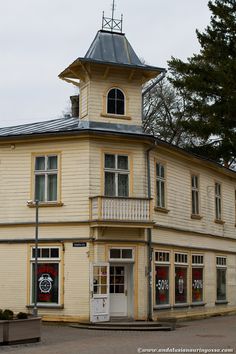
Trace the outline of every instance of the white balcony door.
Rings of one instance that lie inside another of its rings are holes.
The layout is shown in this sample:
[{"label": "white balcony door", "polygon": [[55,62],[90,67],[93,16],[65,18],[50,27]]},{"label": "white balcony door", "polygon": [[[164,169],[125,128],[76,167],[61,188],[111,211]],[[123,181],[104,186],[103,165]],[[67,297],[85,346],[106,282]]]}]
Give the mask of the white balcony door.
[{"label": "white balcony door", "polygon": [[90,302],[90,322],[104,322],[110,320],[109,307],[109,267],[109,263],[97,263],[95,264],[91,264],[90,273],[90,295],[91,293]]},{"label": "white balcony door", "polygon": [[113,316],[127,316],[128,314],[128,266],[126,265],[115,265],[111,264],[110,267],[110,315]]}]

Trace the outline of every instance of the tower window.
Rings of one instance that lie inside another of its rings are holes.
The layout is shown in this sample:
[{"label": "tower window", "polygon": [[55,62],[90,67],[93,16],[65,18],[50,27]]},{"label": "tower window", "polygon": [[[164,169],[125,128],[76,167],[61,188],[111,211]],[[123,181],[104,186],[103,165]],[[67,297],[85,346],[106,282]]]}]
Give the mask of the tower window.
[{"label": "tower window", "polygon": [[107,113],[120,115],[124,115],[125,113],[125,98],[123,93],[120,89],[114,88],[108,92],[107,99]]}]

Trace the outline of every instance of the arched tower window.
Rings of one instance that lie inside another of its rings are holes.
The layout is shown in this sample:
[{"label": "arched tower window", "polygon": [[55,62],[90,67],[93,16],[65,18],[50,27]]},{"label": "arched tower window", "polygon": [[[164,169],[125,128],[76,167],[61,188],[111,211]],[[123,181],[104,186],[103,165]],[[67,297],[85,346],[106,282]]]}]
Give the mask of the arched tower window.
[{"label": "arched tower window", "polygon": [[120,89],[116,88],[112,88],[108,93],[107,98],[107,113],[120,115],[124,115],[125,113],[125,97],[123,93]]}]

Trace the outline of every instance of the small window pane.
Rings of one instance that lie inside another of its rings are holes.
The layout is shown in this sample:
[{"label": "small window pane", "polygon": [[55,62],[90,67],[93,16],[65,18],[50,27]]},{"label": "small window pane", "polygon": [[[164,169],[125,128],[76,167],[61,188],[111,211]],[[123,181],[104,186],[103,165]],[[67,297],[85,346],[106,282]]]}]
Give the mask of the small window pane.
[{"label": "small window pane", "polygon": [[132,259],[133,255],[132,249],[122,249],[122,258],[127,259]]},{"label": "small window pane", "polygon": [[105,154],[105,168],[115,168],[115,155]]},{"label": "small window pane", "polygon": [[111,99],[109,98],[115,99],[116,97],[116,90],[115,89],[111,89],[108,94],[108,98]]},{"label": "small window pane", "polygon": [[118,156],[118,169],[124,170],[128,170],[128,156]]},{"label": "small window pane", "polygon": [[45,170],[45,157],[36,157],[35,162],[35,170]]},{"label": "small window pane", "polygon": [[[114,258],[118,259],[121,258],[121,254],[120,249],[111,249],[110,252],[110,258]],[[114,268],[112,266],[111,271],[113,270],[114,272]]]},{"label": "small window pane", "polygon": [[115,173],[107,172],[105,172],[105,195],[108,196],[114,196],[116,195],[115,184]]},{"label": "small window pane", "polygon": [[123,197],[128,197],[129,193],[129,176],[126,174],[119,174],[118,177],[118,196]]},{"label": "small window pane", "polygon": [[49,258],[49,249],[47,248],[42,248],[42,258]]},{"label": "small window pane", "polygon": [[42,201],[40,202],[45,201],[45,175],[36,175],[35,178],[35,200]]},{"label": "small window pane", "polygon": [[124,102],[122,101],[117,100],[119,101],[116,102],[117,106],[116,114],[123,115],[124,115]]},{"label": "small window pane", "polygon": [[57,156],[49,156],[48,159],[48,170],[56,170],[57,168]]},{"label": "small window pane", "polygon": [[57,174],[52,174],[54,175],[48,175],[48,201],[56,201],[57,199]]},{"label": "small window pane", "polygon": [[59,258],[59,249],[57,248],[51,248],[51,258]]},{"label": "small window pane", "polygon": [[120,100],[124,100],[124,95],[122,91],[118,89],[116,89],[117,99]]}]

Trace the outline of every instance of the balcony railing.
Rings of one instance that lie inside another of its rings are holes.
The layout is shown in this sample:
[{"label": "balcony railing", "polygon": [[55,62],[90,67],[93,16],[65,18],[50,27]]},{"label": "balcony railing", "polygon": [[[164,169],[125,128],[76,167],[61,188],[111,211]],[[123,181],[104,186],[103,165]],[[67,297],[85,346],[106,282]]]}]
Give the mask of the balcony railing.
[{"label": "balcony railing", "polygon": [[91,215],[91,220],[104,221],[116,221],[139,222],[151,222],[151,200],[147,198],[135,198],[115,197],[111,197],[97,196],[91,198],[91,207],[90,211]]}]

